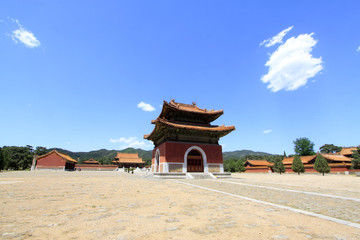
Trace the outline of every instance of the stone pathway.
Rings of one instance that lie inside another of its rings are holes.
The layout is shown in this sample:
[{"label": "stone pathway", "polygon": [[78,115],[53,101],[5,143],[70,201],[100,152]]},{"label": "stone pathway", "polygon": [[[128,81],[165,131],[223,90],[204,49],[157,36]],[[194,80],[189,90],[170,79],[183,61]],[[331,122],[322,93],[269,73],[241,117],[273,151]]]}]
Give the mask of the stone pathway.
[{"label": "stone pathway", "polygon": [[256,184],[243,183],[241,182],[226,180],[228,181],[220,180],[216,180],[219,182],[229,183],[232,184],[248,186],[252,187],[261,188],[279,191],[283,191],[292,192],[310,195],[320,196],[333,198],[349,200],[353,201],[360,202],[360,198],[349,197],[345,196],[341,196],[340,194],[336,195],[332,194],[324,193],[317,192],[316,190],[314,191],[299,190],[287,188],[277,187],[271,186],[267,186]]},{"label": "stone pathway", "polygon": [[328,194],[336,195],[345,197],[356,198],[360,199],[360,184],[359,187],[359,191],[342,189],[343,190],[335,189],[318,187],[314,187],[310,184],[306,186],[301,186],[290,184],[278,184],[262,182],[255,181],[251,181],[246,179],[233,178],[225,181],[228,181],[242,183],[248,184],[252,184],[262,186],[275,187],[285,189],[295,190],[302,191],[308,191],[317,193]]},{"label": "stone pathway", "polygon": [[[316,195],[312,195],[296,192],[292,192],[251,186],[234,184],[230,182],[219,180],[181,180],[181,182],[194,184],[195,185],[221,191],[232,194],[268,202],[315,213],[356,223],[360,223],[360,202],[349,200]],[[311,188],[303,189],[310,193]],[[232,182],[237,183],[233,179]]]}]

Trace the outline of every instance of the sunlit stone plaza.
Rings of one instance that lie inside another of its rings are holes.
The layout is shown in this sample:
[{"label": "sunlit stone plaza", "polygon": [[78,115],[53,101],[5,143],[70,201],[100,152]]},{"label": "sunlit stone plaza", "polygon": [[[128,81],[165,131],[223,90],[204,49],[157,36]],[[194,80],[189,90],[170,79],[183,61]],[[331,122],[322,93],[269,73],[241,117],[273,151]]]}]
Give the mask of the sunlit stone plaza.
[{"label": "sunlit stone plaza", "polygon": [[142,172],[129,173],[121,172],[84,172],[42,171],[20,172],[1,172],[0,177],[0,215],[0,235],[2,239],[360,239],[360,177],[345,175],[332,175],[304,174],[299,176],[295,174],[233,174],[233,179],[197,180],[174,180],[154,179],[150,173]]}]

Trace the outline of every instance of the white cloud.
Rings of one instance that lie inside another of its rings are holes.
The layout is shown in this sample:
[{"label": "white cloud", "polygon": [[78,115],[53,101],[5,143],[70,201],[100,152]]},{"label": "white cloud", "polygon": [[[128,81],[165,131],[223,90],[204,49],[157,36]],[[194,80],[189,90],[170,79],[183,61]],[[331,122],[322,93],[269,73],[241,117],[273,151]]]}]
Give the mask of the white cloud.
[{"label": "white cloud", "polygon": [[137,138],[135,137],[128,137],[130,138],[126,138],[112,139],[112,137],[109,141],[112,143],[124,143],[128,144],[133,142],[137,140]]},{"label": "white cloud", "polygon": [[145,111],[152,112],[150,111],[155,111],[155,108],[151,105],[142,101],[136,106],[139,108],[140,108]]},{"label": "white cloud", "polygon": [[359,46],[356,51],[359,52],[360,52],[360,46]]},{"label": "white cloud", "polygon": [[266,130],[263,131],[264,134],[268,134],[272,132],[272,130],[270,129]]},{"label": "white cloud", "polygon": [[36,38],[32,32],[27,30],[21,25],[17,19],[13,19],[11,20],[17,23],[18,29],[14,30],[11,35],[12,40],[16,43],[19,41],[23,43],[26,46],[30,48],[38,47],[41,45],[40,41]]},{"label": "white cloud", "polygon": [[265,45],[265,47],[269,47],[274,45],[278,43],[282,43],[282,40],[285,35],[294,27],[292,26],[282,31],[275,36],[271,38],[264,40],[261,44],[260,42],[260,46]]},{"label": "white cloud", "polygon": [[130,137],[128,138],[110,139],[109,142],[114,143],[122,143],[124,144],[119,147],[123,149],[128,148],[137,148],[146,149],[150,149],[154,146],[148,142],[138,140],[138,138],[136,137]]},{"label": "white cloud", "polygon": [[297,37],[292,37],[283,44],[278,47],[276,51],[271,54],[270,58],[265,65],[269,67],[268,73],[261,78],[262,82],[269,83],[267,87],[274,92],[284,89],[287,91],[293,91],[307,84],[308,79],[313,77],[319,73],[323,69],[321,57],[319,58],[314,58],[311,53],[312,49],[316,45],[317,41],[312,37],[313,33],[309,34],[302,34]]}]

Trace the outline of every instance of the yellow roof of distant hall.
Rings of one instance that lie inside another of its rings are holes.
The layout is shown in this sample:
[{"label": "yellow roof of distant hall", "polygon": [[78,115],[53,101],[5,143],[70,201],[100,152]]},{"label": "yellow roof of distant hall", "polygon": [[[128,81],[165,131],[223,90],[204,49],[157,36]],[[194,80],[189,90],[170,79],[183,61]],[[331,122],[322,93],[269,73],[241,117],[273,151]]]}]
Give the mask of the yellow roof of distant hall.
[{"label": "yellow roof of distant hall", "polygon": [[357,150],[357,147],[343,147],[341,151],[340,152],[341,155],[352,155],[353,153],[353,151]]},{"label": "yellow roof of distant hall", "polygon": [[142,159],[143,158],[138,157],[138,153],[120,153],[118,152],[116,157],[114,157],[115,161],[112,162],[121,163],[144,163]]},{"label": "yellow roof of distant hall", "polygon": [[62,158],[66,161],[77,163],[77,161],[69,156],[69,155],[61,153],[55,150],[53,150],[43,155],[37,157],[37,159],[40,159],[54,153],[61,157]]}]

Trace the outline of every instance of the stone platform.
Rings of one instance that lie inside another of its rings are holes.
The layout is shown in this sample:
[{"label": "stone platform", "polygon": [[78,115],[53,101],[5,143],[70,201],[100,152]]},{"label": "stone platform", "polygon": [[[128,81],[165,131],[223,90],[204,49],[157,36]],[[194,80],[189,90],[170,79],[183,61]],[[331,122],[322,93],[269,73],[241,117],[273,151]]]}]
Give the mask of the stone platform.
[{"label": "stone platform", "polygon": [[214,173],[194,172],[189,172],[187,173],[153,173],[153,177],[155,178],[164,179],[208,179],[227,178],[231,178],[231,173]]},{"label": "stone platform", "polygon": [[186,178],[186,173],[153,173],[153,177],[155,178],[164,179],[186,179],[187,177]]},{"label": "stone platform", "polygon": [[230,172],[227,172],[223,173],[211,173],[217,178],[232,178],[232,177]]}]

